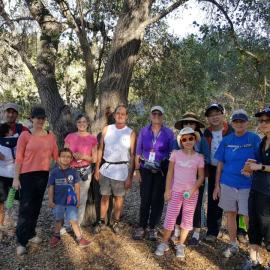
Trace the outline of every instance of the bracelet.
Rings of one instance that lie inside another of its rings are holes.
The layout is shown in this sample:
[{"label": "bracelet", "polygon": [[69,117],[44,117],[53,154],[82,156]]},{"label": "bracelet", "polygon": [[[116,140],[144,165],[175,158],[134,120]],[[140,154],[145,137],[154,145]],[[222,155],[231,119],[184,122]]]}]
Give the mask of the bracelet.
[{"label": "bracelet", "polygon": [[262,165],[261,170],[264,171],[265,171],[265,165]]}]

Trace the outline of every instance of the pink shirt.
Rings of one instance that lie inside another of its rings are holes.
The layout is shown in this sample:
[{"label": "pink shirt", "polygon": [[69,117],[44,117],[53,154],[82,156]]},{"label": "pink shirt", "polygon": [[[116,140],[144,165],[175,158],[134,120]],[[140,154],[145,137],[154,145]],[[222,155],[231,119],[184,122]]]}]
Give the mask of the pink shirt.
[{"label": "pink shirt", "polygon": [[[91,157],[92,149],[93,147],[97,145],[97,140],[95,136],[88,134],[90,135],[85,136],[81,136],[77,133],[69,133],[65,139],[65,144],[67,144],[73,153],[74,152],[78,152],[82,154],[90,155]],[[71,167],[75,168],[88,166],[90,164],[88,161],[84,160],[79,160],[73,159],[72,164],[71,162]]]},{"label": "pink shirt", "polygon": [[188,190],[192,188],[196,182],[197,180],[197,174],[198,168],[204,168],[204,159],[202,155],[198,153],[195,152],[194,154],[190,155],[186,154],[181,150],[176,150],[171,153],[170,161],[174,161],[174,171],[172,187],[172,191],[174,191],[179,192]]},{"label": "pink shirt", "polygon": [[16,154],[16,158],[15,163],[21,165],[21,169],[20,173],[24,173],[38,171],[49,171],[50,165],[52,159],[57,160],[58,158],[58,149],[55,136],[51,133],[43,136],[36,136],[31,134],[27,131],[23,131],[19,137],[17,144]]}]

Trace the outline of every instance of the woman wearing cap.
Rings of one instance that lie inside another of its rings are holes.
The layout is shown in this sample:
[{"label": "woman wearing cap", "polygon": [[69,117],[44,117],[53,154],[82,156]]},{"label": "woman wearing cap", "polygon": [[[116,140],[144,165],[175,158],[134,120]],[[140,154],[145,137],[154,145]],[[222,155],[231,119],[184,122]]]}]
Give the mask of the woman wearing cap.
[{"label": "woman wearing cap", "polygon": [[248,123],[248,117],[247,112],[241,109],[233,112],[231,119],[232,121],[232,125],[235,131],[222,140],[216,152],[215,157],[218,161],[216,176],[215,188],[213,194],[213,200],[220,198],[219,205],[227,215],[227,223],[230,240],[230,246],[224,251],[223,255],[228,258],[237,253],[238,251],[238,246],[236,236],[237,231],[236,216],[238,214],[243,215],[246,223],[248,222],[248,199],[251,183],[251,178],[240,173],[245,163],[249,159],[254,159],[256,156],[257,145],[260,141],[259,136],[251,132],[247,131]]},{"label": "woman wearing cap", "polygon": [[152,123],[141,129],[138,138],[136,150],[136,158],[135,163],[136,169],[140,171],[141,180],[140,187],[141,204],[140,211],[139,228],[136,229],[133,235],[133,239],[140,240],[145,236],[146,229],[149,225],[149,234],[148,236],[149,240],[157,240],[157,233],[156,226],[159,222],[161,217],[164,203],[164,196],[165,184],[168,162],[169,155],[171,151],[171,146],[174,136],[172,130],[163,125],[163,121],[164,109],[160,106],[155,106],[151,108],[150,118]]},{"label": "woman wearing cap", "polygon": [[174,150],[171,155],[168,172],[166,180],[166,188],[164,196],[168,203],[164,225],[164,230],[162,243],[159,244],[156,250],[155,255],[162,256],[169,248],[168,241],[175,224],[176,219],[182,207],[182,216],[180,238],[179,242],[176,246],[176,256],[180,258],[184,258],[185,254],[184,250],[185,246],[184,244],[189,231],[193,229],[193,218],[198,198],[198,190],[204,180],[204,157],[193,149],[200,136],[190,127],[184,127],[180,132],[177,138],[178,143],[182,146],[180,150]]},{"label": "woman wearing cap", "polygon": [[44,128],[46,117],[45,110],[41,107],[33,107],[31,113],[31,119],[33,123],[33,128],[31,133],[27,131],[22,132],[18,140],[17,147],[13,185],[16,189],[20,188],[20,201],[19,214],[16,232],[17,240],[18,244],[17,249],[17,254],[20,255],[26,253],[26,246],[29,241],[37,244],[42,241],[36,234],[35,230],[48,180],[50,164],[52,159],[57,160],[58,156],[58,149],[55,136],[51,133],[48,133]]},{"label": "woman wearing cap", "polygon": [[259,129],[264,135],[264,136],[258,148],[258,159],[257,163],[246,162],[246,166],[250,169],[243,172],[249,175],[253,172],[251,190],[250,190],[248,206],[249,208],[249,229],[248,231],[250,247],[250,257],[245,264],[244,269],[253,269],[252,267],[258,266],[260,262],[259,251],[259,247],[262,243],[263,239],[267,249],[270,253],[270,108],[268,107],[254,115],[258,118]]},{"label": "woman wearing cap", "polygon": [[78,215],[78,221],[80,225],[83,222],[88,195],[88,191],[90,186],[92,174],[91,171],[91,164],[96,162],[97,154],[97,138],[89,133],[88,129],[90,125],[90,120],[88,116],[83,114],[79,114],[76,119],[77,132],[71,133],[65,138],[65,147],[70,148],[73,153],[74,158],[70,166],[77,169],[80,174],[81,178],[80,187],[80,205]]},{"label": "woman wearing cap", "polygon": [[[204,128],[204,124],[199,121],[198,117],[195,113],[191,112],[186,112],[180,120],[175,123],[175,128],[179,130],[186,127],[189,127],[198,132],[200,136],[199,140],[195,143],[195,151],[203,155],[204,157],[205,164],[209,164],[210,160],[210,154],[207,141],[202,135],[201,128]],[[194,216],[193,222],[194,232],[192,236],[189,241],[189,245],[198,245],[199,241],[199,237],[201,225],[201,215],[202,203],[204,191],[204,184],[199,189],[199,193],[198,200]],[[176,242],[180,235],[180,227],[181,221],[182,213],[181,211],[177,218],[173,237],[172,238],[173,242]],[[173,149],[178,150],[180,149],[179,145],[175,139],[173,145]]]}]

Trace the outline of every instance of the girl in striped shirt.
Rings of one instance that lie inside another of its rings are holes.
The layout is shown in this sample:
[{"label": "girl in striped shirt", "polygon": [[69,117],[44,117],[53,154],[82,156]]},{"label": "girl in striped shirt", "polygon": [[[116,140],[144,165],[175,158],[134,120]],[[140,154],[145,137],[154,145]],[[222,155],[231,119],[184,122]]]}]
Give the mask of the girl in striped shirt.
[{"label": "girl in striped shirt", "polygon": [[182,206],[182,221],[180,226],[181,230],[179,243],[176,247],[176,256],[181,258],[185,257],[184,249],[185,247],[184,243],[188,235],[188,232],[193,229],[193,218],[198,198],[198,190],[204,180],[204,159],[202,155],[194,151],[194,147],[200,136],[190,127],[185,127],[180,132],[177,138],[178,143],[181,145],[181,149],[173,151],[170,158],[169,168],[166,180],[165,200],[169,202],[168,203],[164,226],[163,240],[158,246],[155,253],[156,255],[160,256],[164,255],[164,252],[169,250],[168,241],[175,225],[176,219]]}]

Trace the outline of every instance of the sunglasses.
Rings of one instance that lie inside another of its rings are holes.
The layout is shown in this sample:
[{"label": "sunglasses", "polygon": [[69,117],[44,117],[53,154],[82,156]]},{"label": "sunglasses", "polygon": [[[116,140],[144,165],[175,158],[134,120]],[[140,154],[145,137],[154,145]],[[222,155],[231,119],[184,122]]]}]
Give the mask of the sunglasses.
[{"label": "sunglasses", "polygon": [[263,123],[270,124],[270,119],[261,119],[257,121],[259,122],[257,123],[262,124]]},{"label": "sunglasses", "polygon": [[187,138],[183,138],[182,137],[181,142],[185,142],[184,143],[188,141],[190,141],[190,142],[195,140],[195,137],[193,136],[191,136]]},{"label": "sunglasses", "polygon": [[162,116],[162,113],[160,112],[152,112],[152,115],[155,116]]},{"label": "sunglasses", "polygon": [[193,121],[183,121],[183,125],[196,125],[197,123]]}]

